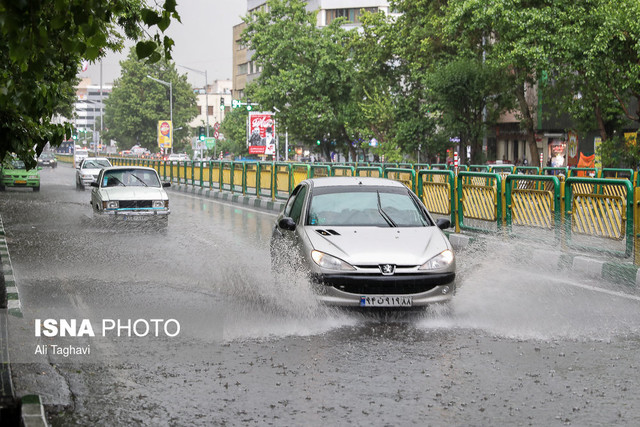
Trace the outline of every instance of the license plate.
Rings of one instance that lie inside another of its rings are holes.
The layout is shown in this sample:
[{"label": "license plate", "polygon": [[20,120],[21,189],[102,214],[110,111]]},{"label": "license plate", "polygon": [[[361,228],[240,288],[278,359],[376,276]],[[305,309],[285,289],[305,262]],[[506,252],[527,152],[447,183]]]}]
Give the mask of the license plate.
[{"label": "license plate", "polygon": [[132,215],[123,215],[123,219],[127,221],[140,221],[145,220],[145,218],[144,216]]},{"label": "license plate", "polygon": [[412,296],[381,295],[376,296],[361,296],[360,305],[362,307],[412,307]]},{"label": "license plate", "polygon": [[15,184],[25,184],[28,182],[25,180],[15,180]]}]

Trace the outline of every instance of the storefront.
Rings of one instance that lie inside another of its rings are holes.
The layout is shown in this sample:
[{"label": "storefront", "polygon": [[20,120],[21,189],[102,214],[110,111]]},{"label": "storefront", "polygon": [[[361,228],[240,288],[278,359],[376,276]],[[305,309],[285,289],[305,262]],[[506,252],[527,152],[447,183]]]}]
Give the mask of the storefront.
[{"label": "storefront", "polygon": [[547,162],[546,167],[563,167],[567,166],[567,145],[563,138],[553,137],[555,138],[550,138],[548,143]]}]

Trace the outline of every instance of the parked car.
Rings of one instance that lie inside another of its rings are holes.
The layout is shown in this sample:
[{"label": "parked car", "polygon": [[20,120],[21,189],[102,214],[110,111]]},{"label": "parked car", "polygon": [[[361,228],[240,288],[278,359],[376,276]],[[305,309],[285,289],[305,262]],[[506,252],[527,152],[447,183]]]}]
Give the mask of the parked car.
[{"label": "parked car", "polygon": [[445,219],[435,221],[416,195],[400,182],[379,178],[346,177],[331,177],[305,180],[294,189],[283,211],[276,220],[271,241],[272,268],[277,275],[289,268],[308,272],[312,286],[321,301],[332,305],[368,307],[409,307],[445,302],[451,299],[455,291],[456,264],[452,247],[442,230],[450,227],[450,221]]},{"label": "parked car", "polygon": [[44,167],[45,166],[56,168],[57,166],[57,159],[53,152],[43,152],[38,158],[38,166]]},{"label": "parked car", "polygon": [[149,220],[156,220],[161,221],[163,226],[167,224],[169,213],[169,198],[164,188],[171,185],[167,182],[163,183],[154,169],[147,167],[118,166],[105,168],[100,171],[96,182],[91,183],[92,188],[90,201],[95,217],[106,217],[116,220],[128,221]]},{"label": "parked car", "polygon": [[33,169],[27,170],[24,161],[15,158],[14,159],[6,160],[2,163],[0,173],[0,191],[4,191],[6,187],[21,187],[32,188],[34,192],[40,191],[40,178],[39,171],[43,168],[39,167]]},{"label": "parked car", "polygon": [[111,162],[107,158],[101,157],[88,157],[82,161],[81,165],[76,171],[76,188],[82,190],[83,190],[93,182],[97,182],[98,175],[101,169],[112,166]]}]

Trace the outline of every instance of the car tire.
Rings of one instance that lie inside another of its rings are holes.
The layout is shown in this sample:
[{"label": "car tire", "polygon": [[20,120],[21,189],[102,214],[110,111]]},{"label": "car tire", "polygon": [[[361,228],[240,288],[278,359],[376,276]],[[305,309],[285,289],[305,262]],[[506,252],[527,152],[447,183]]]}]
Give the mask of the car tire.
[{"label": "car tire", "polygon": [[0,191],[5,191],[5,186],[0,186]]},{"label": "car tire", "polygon": [[33,191],[35,192],[39,192],[40,190],[40,186],[35,186],[37,187],[33,187]]},{"label": "car tire", "polygon": [[80,184],[76,179],[76,190],[83,191],[85,189],[84,186],[85,185]]}]

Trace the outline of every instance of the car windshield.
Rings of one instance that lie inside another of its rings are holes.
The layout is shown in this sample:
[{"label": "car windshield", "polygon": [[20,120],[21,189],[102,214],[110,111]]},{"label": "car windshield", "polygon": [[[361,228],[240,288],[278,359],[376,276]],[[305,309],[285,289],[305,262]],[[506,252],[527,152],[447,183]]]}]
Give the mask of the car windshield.
[{"label": "car windshield", "polygon": [[359,188],[349,189],[316,189],[312,197],[306,222],[307,225],[328,226],[365,226],[388,227],[422,227],[432,225],[429,219],[406,190],[395,188],[376,187],[364,189]]},{"label": "car windshield", "polygon": [[42,159],[52,159],[56,157],[53,154],[49,153],[44,153],[39,157]]},{"label": "car windshield", "polygon": [[12,160],[11,163],[11,168],[16,169],[26,169],[25,163],[21,160]]},{"label": "car windshield", "polygon": [[100,160],[89,160],[84,162],[83,164],[83,168],[91,169],[109,167],[112,165],[106,160],[102,159]]},{"label": "car windshield", "polygon": [[119,169],[105,172],[102,181],[102,187],[128,186],[151,187],[160,187],[161,185],[156,172],[142,169]]}]

